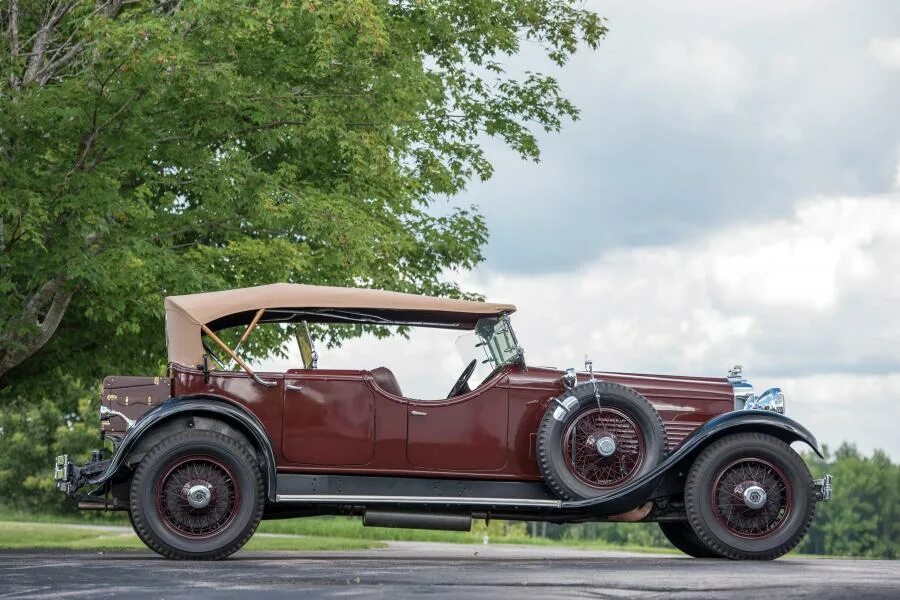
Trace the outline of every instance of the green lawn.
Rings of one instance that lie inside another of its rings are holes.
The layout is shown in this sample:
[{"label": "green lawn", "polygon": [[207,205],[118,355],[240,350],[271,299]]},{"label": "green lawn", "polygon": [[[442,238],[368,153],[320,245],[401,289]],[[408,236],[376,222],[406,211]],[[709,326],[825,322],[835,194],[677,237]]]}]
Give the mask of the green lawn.
[{"label": "green lawn", "polygon": [[[75,527],[62,523],[33,523],[0,521],[0,549],[75,549],[99,551],[112,550],[145,550],[143,543],[131,532],[109,531],[87,527]],[[297,550],[299,551],[364,549],[384,546],[380,543],[372,540],[333,537],[305,536],[292,536],[280,537],[255,535],[244,549],[252,551]]]},{"label": "green lawn", "polygon": [[[493,521],[487,530],[482,521],[473,521],[473,531],[465,532],[363,527],[360,518],[336,517],[310,517],[305,518],[266,520],[260,523],[257,533],[284,534],[297,537],[280,538],[255,535],[245,548],[251,550],[335,550],[369,548],[384,546],[378,542],[400,540],[470,544],[482,544],[485,533],[490,544],[550,545],[584,549],[640,552],[660,554],[680,554],[673,548],[626,545],[618,545],[600,540],[553,539],[527,536],[521,526],[505,528],[501,522]],[[122,534],[92,528],[110,525],[131,527],[124,513],[83,512],[66,516],[34,514],[0,509],[0,548],[71,548],[103,550],[108,549],[143,549],[143,545],[132,533]],[[64,527],[67,524],[79,524],[82,528]]]}]

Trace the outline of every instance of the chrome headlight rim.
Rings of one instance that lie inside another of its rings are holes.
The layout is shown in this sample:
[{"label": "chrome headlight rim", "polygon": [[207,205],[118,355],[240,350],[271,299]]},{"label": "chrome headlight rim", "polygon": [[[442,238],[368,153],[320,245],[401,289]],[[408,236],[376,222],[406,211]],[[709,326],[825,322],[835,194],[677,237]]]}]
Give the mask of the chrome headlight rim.
[{"label": "chrome headlight rim", "polygon": [[785,399],[783,391],[778,387],[774,387],[768,389],[746,403],[744,408],[747,410],[761,410],[773,412],[784,415],[785,411]]}]

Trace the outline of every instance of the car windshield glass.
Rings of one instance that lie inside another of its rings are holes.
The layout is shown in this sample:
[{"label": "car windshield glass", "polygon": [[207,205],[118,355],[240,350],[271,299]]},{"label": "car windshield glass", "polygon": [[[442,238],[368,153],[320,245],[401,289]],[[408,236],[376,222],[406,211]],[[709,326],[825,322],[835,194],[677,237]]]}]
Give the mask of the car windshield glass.
[{"label": "car windshield glass", "polygon": [[509,318],[505,316],[479,319],[474,330],[479,338],[475,348],[480,348],[483,352],[485,357],[483,362],[490,365],[494,368],[520,359],[521,351],[511,325]]}]

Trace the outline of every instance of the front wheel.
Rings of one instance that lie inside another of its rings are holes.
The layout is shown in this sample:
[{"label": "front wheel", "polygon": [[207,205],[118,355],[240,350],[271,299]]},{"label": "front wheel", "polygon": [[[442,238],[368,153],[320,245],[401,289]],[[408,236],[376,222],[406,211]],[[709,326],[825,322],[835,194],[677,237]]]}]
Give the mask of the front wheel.
[{"label": "front wheel", "polygon": [[130,498],[130,516],[137,535],[149,548],[164,556],[175,559],[214,560],[225,558],[240,549],[254,533],[261,518],[264,504],[264,486],[261,471],[251,452],[241,442],[217,432],[200,430],[189,430],[163,440],[149,452],[139,465],[132,480]]},{"label": "front wheel", "polygon": [[685,489],[685,505],[690,525],[704,546],[725,557],[737,560],[771,560],[786,554],[798,544],[807,532],[815,512],[815,499],[812,479],[802,458],[781,440],[768,435],[756,433],[742,433],[728,436],[712,444],[701,453],[689,471]]}]

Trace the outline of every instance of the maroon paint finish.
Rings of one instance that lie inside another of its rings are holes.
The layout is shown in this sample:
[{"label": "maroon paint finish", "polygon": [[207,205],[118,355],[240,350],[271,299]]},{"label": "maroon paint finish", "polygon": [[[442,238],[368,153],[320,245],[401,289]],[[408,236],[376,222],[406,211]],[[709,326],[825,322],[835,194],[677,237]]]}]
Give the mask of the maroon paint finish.
[{"label": "maroon paint finish", "polygon": [[[560,369],[509,366],[476,390],[450,400],[425,401],[402,398],[379,387],[369,371],[333,370],[292,370],[285,374],[264,373],[261,377],[278,381],[275,387],[262,386],[243,373],[212,372],[207,384],[201,371],[172,365],[172,395],[211,394],[250,410],[260,420],[269,435],[280,471],[310,473],[316,472],[519,480],[541,480],[535,454],[536,432],[551,398],[563,393]],[[653,404],[667,426],[669,448],[677,446],[690,432],[709,419],[733,409],[732,389],[725,378],[702,378],[613,373],[596,373],[597,378],[633,387]],[[579,374],[579,382],[588,381],[588,374]],[[285,383],[302,389],[286,389]],[[413,416],[413,411],[428,413]]]},{"label": "maroon paint finish", "polygon": [[280,452],[281,446],[284,384],[284,373],[260,373],[261,378],[275,381],[277,385],[270,387],[260,385],[243,372],[228,372],[210,371],[208,383],[204,379],[204,374],[201,370],[188,368],[173,363],[171,367],[172,383],[172,396],[211,395],[246,409],[257,417],[268,435],[272,447],[276,454],[276,462],[280,465],[285,461]]},{"label": "maroon paint finish", "polygon": [[508,446],[508,390],[503,384],[504,376],[471,392],[448,400],[438,401],[409,400],[407,457],[411,465],[417,468],[451,471],[502,471],[507,464]]},{"label": "maroon paint finish", "polygon": [[365,371],[318,371],[290,370],[285,376],[282,452],[287,462],[299,464],[341,466],[357,466],[369,464],[374,459],[375,439],[375,399],[371,389],[364,380]]}]

